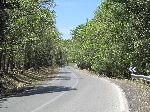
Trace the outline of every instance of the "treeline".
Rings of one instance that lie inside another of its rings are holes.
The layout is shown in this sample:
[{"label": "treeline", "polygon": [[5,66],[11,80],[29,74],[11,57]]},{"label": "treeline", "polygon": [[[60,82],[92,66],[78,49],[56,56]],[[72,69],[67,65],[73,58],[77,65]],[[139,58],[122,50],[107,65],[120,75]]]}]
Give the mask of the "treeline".
[{"label": "treeline", "polygon": [[113,77],[124,78],[122,77],[130,78],[129,67],[136,67],[137,74],[141,74],[148,75],[150,70],[150,0],[105,0],[96,10],[94,18],[88,21],[84,24],[82,24],[75,28],[72,32],[72,39],[64,42],[69,46],[65,46],[68,50],[69,57],[68,57],[71,62],[76,62],[80,68],[87,68],[108,76]]},{"label": "treeline", "polygon": [[60,45],[61,41],[60,35],[56,27],[55,14],[53,10],[54,4],[53,0],[0,0],[0,76],[3,77],[8,74],[13,72],[15,70],[21,70],[23,71],[31,68],[36,69],[40,69],[40,67],[46,67],[57,66],[62,65],[64,61],[63,58],[63,52]]}]

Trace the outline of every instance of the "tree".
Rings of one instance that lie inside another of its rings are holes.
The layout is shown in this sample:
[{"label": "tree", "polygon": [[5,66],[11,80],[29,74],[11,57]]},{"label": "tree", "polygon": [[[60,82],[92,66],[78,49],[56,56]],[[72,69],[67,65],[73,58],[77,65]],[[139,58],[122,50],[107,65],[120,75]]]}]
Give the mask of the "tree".
[{"label": "tree", "polygon": [[149,53],[150,55],[149,44],[149,31],[150,26],[149,22],[150,12],[149,0],[144,1],[136,0],[135,1],[129,0],[128,1],[124,0],[106,0],[98,7],[94,17],[92,20],[86,22],[86,24],[82,24],[76,27],[72,32],[72,38],[70,42],[73,46],[71,50],[72,54],[73,54],[71,59],[73,59],[82,65],[82,68],[87,68],[87,66],[93,70],[100,73],[100,74],[104,74],[108,76],[115,77],[124,78],[122,77],[130,78],[130,74],[128,70],[129,66],[136,66],[139,74],[146,74],[146,71],[150,71]]},{"label": "tree", "polygon": [[[0,51],[1,49],[0,59],[1,63],[0,64],[1,71],[5,74],[10,73],[8,72],[13,72],[14,69],[17,69],[26,70],[31,68],[38,69],[41,67],[46,67],[53,66],[57,65],[57,58],[56,54],[61,51],[62,52],[59,48],[61,48],[59,44],[61,42],[60,39],[60,35],[56,27],[55,22],[56,24],[55,17],[55,12],[52,10],[54,2],[51,0],[35,0],[37,1],[29,0],[18,0],[17,5],[13,4],[17,1],[10,0],[8,2],[12,3],[14,7],[19,6],[16,8],[6,9],[2,9],[3,14],[1,18],[2,29],[0,33],[2,38],[1,37],[1,42]],[[62,58],[62,56],[59,57]],[[5,18],[8,17],[7,19]]]}]

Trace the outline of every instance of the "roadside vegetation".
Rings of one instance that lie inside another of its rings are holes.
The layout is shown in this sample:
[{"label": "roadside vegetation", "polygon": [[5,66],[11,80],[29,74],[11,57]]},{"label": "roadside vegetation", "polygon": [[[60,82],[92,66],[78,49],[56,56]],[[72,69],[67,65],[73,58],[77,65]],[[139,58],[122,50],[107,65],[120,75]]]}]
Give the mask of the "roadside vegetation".
[{"label": "roadside vegetation", "polygon": [[104,0],[102,4],[96,9],[95,15],[93,19],[89,20],[85,23],[78,26],[72,31],[72,39],[64,41],[65,47],[68,53],[68,58],[70,62],[74,62],[82,69],[88,69],[110,77],[125,78],[130,78],[130,73],[128,69],[131,67],[136,67],[137,74],[149,75],[150,67],[150,10],[150,1],[148,0]]},{"label": "roadside vegetation", "polygon": [[70,62],[77,63],[78,67],[82,69],[86,69],[94,71],[100,74],[103,74],[110,77],[125,78],[130,78],[130,73],[128,69],[131,67],[136,67],[137,74],[149,75],[150,67],[150,19],[150,0],[104,0],[99,6],[95,12],[95,15],[93,19],[89,20],[85,23],[78,26],[73,30],[71,31],[72,37],[68,40],[62,40],[61,35],[56,27],[55,13],[53,9],[55,6],[54,0],[2,0],[0,8],[0,77],[0,91],[15,88],[23,87],[30,84],[35,83],[40,80],[44,80],[57,71],[56,68]]},{"label": "roadside vegetation", "polygon": [[50,75],[55,72],[57,67],[63,65],[65,61],[64,58],[64,53],[61,47],[61,39],[60,34],[56,28],[55,13],[52,8],[55,6],[54,1],[50,0],[2,0],[0,10],[0,87],[1,85],[0,92],[8,89],[12,89],[29,85],[40,80],[40,81],[46,79]]}]

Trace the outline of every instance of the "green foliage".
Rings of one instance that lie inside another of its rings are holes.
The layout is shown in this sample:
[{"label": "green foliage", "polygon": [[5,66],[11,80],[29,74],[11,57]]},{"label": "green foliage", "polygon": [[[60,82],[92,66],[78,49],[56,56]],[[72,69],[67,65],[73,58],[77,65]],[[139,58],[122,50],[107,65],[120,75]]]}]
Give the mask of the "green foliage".
[{"label": "green foliage", "polygon": [[3,16],[0,16],[0,25],[2,26],[0,30],[0,39],[1,37],[0,44],[1,42],[0,51],[0,69],[1,73],[6,74],[10,71],[13,71],[13,69],[22,69],[22,70],[31,68],[38,69],[41,67],[57,66],[62,65],[64,61],[62,62],[62,57],[60,52],[63,52],[60,45],[61,42],[60,35],[56,27],[55,23],[55,14],[53,10],[54,2],[51,0],[16,0],[18,1],[13,0],[9,0],[6,2],[11,4],[13,2],[18,4],[18,7],[12,8],[10,9],[6,7],[5,9],[0,9],[0,14]]},{"label": "green foliage", "polygon": [[82,24],[75,28],[72,32],[72,39],[67,42],[72,46],[67,49],[70,54],[69,61],[76,61],[81,68],[88,68],[105,75],[113,77],[124,78],[122,77],[130,78],[128,68],[131,66],[137,67],[136,71],[140,74],[148,74],[145,72],[150,71],[150,19],[149,21],[150,15],[150,0],[127,0],[129,1],[123,0],[105,0],[96,10],[94,18],[86,22],[86,24]]}]

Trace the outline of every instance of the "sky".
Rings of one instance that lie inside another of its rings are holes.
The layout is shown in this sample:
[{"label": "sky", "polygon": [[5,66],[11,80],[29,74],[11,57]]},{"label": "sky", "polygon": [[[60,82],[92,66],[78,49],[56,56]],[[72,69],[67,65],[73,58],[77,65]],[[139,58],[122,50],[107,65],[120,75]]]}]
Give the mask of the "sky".
[{"label": "sky", "polygon": [[74,29],[76,27],[81,24],[86,23],[87,19],[90,19],[94,17],[94,13],[99,5],[100,5],[101,1],[102,0],[55,0],[56,6],[54,9],[56,12],[56,25],[60,33],[61,31],[62,35],[62,38],[65,39],[69,39],[71,37],[70,32],[70,30]]}]

